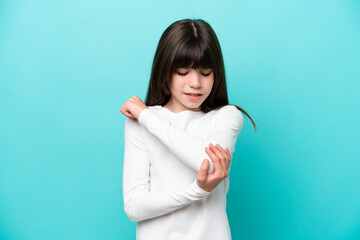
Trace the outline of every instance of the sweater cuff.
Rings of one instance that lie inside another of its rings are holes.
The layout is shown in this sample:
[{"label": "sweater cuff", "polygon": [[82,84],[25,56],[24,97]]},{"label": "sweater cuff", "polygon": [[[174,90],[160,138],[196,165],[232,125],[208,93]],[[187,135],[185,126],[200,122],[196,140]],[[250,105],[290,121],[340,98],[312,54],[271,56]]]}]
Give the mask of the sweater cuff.
[{"label": "sweater cuff", "polygon": [[146,120],[148,117],[150,113],[150,109],[148,108],[145,109],[140,112],[139,118],[138,116],[138,121],[141,125],[145,126],[146,122]]},{"label": "sweater cuff", "polygon": [[210,194],[212,192],[209,192],[205,190],[198,186],[197,181],[196,179],[195,179],[192,184],[192,186],[191,186],[193,191],[197,193],[199,195],[203,197],[204,197]]}]

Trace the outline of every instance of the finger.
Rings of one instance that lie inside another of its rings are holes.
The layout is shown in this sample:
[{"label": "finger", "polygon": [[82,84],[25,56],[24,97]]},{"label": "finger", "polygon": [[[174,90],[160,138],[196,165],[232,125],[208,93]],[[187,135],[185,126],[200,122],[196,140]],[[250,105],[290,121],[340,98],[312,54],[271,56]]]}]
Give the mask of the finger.
[{"label": "finger", "polygon": [[217,156],[209,147],[205,147],[205,150],[208,155],[212,161],[214,165],[214,169],[213,173],[217,172],[215,171],[220,171],[222,168],[220,161],[220,160]]},{"label": "finger", "polygon": [[225,150],[218,144],[216,144],[215,147],[217,147],[224,157],[225,159],[226,169],[228,169],[230,164],[229,157],[229,156]]},{"label": "finger", "polygon": [[211,173],[217,177],[222,177],[225,173],[225,171],[220,159],[219,158],[213,151],[213,150],[207,147],[205,149],[212,161],[213,161],[215,170],[213,171],[215,172]]},{"label": "finger", "polygon": [[[225,154],[223,154],[221,150],[217,147],[212,144],[210,144],[211,149],[215,152],[215,154],[219,157],[221,165],[223,166],[223,171],[224,169],[225,174],[228,174],[228,167],[226,162],[226,158]],[[221,149],[220,145],[219,146]]]},{"label": "finger", "polygon": [[229,167],[228,171],[230,172],[231,161],[232,159],[231,160],[231,155],[229,149],[227,148],[224,150],[226,151],[229,158]]},{"label": "finger", "polygon": [[216,144],[216,147],[220,149],[220,151],[224,154],[226,166],[226,169],[229,169],[230,163],[230,158],[228,152],[222,148],[219,144]]},{"label": "finger", "polygon": [[120,109],[120,113],[121,112],[124,114],[126,111],[126,106],[125,108],[126,102],[125,105],[124,103]]},{"label": "finger", "polygon": [[200,167],[199,174],[198,172],[197,179],[202,182],[206,181],[209,165],[209,161],[208,159],[204,159]]},{"label": "finger", "polygon": [[132,119],[136,119],[135,118],[130,112],[123,112],[124,115]]},{"label": "finger", "polygon": [[218,144],[217,145],[216,143],[215,148],[217,148],[222,155],[221,159],[224,169],[226,176],[230,175],[229,174],[229,162],[228,157],[224,149]]},{"label": "finger", "polygon": [[227,152],[229,159],[230,164],[231,163],[231,159],[232,161],[231,156],[231,155],[228,148],[225,149],[226,153]]}]

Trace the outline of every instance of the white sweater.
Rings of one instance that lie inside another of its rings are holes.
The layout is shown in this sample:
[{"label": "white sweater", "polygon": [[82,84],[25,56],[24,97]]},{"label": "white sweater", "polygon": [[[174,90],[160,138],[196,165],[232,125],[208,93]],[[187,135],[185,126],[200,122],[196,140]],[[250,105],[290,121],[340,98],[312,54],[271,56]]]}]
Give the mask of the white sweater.
[{"label": "white sweater", "polygon": [[222,148],[228,147],[232,158],[234,153],[237,139],[243,126],[243,115],[234,105],[228,105],[216,110],[206,113],[187,110],[178,113],[174,113],[160,105],[156,105],[142,111],[137,121],[126,117],[124,133],[125,141],[123,172],[123,186],[124,208],[126,213],[130,220],[137,222],[136,240],[230,240],[231,236],[226,211],[226,196],[229,186],[229,178],[224,179],[211,193],[200,188],[195,181],[202,162],[206,158],[210,161],[209,173],[214,170],[213,164],[205,149],[211,142],[214,146],[217,142]]}]

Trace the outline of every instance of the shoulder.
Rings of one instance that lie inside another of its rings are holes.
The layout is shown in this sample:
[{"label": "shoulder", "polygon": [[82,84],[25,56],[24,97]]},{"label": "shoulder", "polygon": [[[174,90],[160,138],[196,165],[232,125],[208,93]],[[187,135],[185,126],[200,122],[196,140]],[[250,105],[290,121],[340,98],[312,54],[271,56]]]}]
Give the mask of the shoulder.
[{"label": "shoulder", "polygon": [[[146,114],[150,113],[148,112],[157,113],[155,114],[162,116],[160,115],[165,115],[167,113],[167,109],[162,107],[163,106],[158,105],[155,105],[151,106],[146,106],[148,107],[141,112],[147,112]],[[140,124],[142,124],[142,122],[140,119]],[[141,117],[141,114],[140,115]]]},{"label": "shoulder", "polygon": [[222,125],[231,126],[231,128],[233,128],[241,130],[243,126],[244,122],[244,118],[242,113],[236,106],[229,104],[216,109],[214,110],[217,112],[216,116],[217,114],[216,120],[217,124]]},{"label": "shoulder", "polygon": [[219,108],[218,107],[219,114],[223,116],[230,117],[238,118],[239,120],[243,120],[243,116],[241,111],[235,106],[230,104],[223,106]]},{"label": "shoulder", "polygon": [[125,128],[136,128],[140,127],[140,123],[139,125],[138,120],[129,118],[130,117],[126,117],[125,122]]},{"label": "shoulder", "polygon": [[[132,119],[128,117],[126,117],[125,124],[125,129],[128,128],[141,129],[143,128],[141,122],[140,123],[139,119]],[[143,110],[143,112],[147,111],[156,112],[160,112],[162,108],[157,105],[154,106],[148,106],[148,108]],[[140,115],[141,117],[141,114]]]},{"label": "shoulder", "polygon": [[124,136],[125,148],[132,148],[139,150],[139,149],[144,150],[146,149],[146,143],[143,129],[139,122],[135,119],[133,119],[126,117],[125,121],[124,132]]},{"label": "shoulder", "polygon": [[161,105],[155,105],[151,106],[147,106],[149,110],[157,112],[161,112],[165,110],[164,109]]},{"label": "shoulder", "polygon": [[139,122],[138,120],[129,118],[130,117],[126,117],[124,127],[124,131],[125,135],[141,135],[142,133],[142,126]]}]

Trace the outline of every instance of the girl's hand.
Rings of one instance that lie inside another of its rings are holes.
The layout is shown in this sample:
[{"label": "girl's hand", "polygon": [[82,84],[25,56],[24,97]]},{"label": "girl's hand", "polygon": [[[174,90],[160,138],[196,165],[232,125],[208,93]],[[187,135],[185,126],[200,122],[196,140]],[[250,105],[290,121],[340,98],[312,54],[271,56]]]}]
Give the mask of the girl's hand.
[{"label": "girl's hand", "polygon": [[199,172],[197,176],[197,182],[198,186],[206,191],[210,192],[225,178],[229,176],[229,167],[231,162],[231,158],[230,153],[228,149],[224,150],[218,143],[215,147],[210,143],[210,149],[206,147],[205,149],[211,159],[214,163],[214,167],[215,169],[213,173],[208,174],[209,163],[209,159],[204,159]]},{"label": "girl's hand", "polygon": [[138,119],[141,112],[143,110],[148,108],[142,101],[141,99],[136,96],[132,96],[134,97],[129,98],[122,106],[120,109],[120,112],[124,114],[126,116],[132,119]]}]

